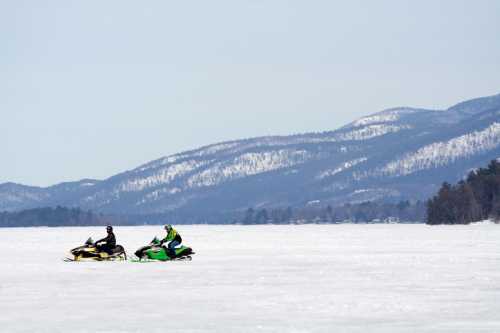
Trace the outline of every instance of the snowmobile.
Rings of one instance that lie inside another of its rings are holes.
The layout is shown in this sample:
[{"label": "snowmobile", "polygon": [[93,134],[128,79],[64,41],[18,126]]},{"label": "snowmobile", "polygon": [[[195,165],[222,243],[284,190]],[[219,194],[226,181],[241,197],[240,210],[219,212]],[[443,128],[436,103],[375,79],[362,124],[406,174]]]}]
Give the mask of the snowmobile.
[{"label": "snowmobile", "polygon": [[115,246],[110,253],[101,250],[95,245],[91,237],[83,245],[75,248],[70,251],[74,258],[66,258],[65,261],[107,261],[126,260],[127,256],[124,247],[120,245]]},{"label": "snowmobile", "polygon": [[175,249],[176,257],[171,258],[168,253],[164,247],[160,245],[160,242],[156,236],[150,243],[149,245],[139,248],[135,253],[137,258],[132,261],[162,261],[185,260],[192,260],[191,254],[192,256],[194,253],[192,249],[183,245]]}]

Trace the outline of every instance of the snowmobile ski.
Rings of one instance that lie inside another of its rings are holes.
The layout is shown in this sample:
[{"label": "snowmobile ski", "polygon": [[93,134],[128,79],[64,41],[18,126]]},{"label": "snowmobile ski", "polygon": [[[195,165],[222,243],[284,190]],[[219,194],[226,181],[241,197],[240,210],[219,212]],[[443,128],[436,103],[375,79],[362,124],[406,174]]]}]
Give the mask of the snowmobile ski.
[{"label": "snowmobile ski", "polygon": [[192,261],[192,257],[190,256],[183,256],[183,257],[166,260],[153,259],[145,258],[138,258],[136,257],[129,260],[131,262],[138,263],[142,263],[161,262],[182,261]]}]

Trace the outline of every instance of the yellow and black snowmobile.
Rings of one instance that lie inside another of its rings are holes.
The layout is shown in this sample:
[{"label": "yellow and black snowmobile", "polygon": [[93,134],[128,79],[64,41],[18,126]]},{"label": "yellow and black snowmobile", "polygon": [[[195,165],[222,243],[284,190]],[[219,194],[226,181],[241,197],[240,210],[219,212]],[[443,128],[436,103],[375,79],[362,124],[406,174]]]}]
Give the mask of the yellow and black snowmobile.
[{"label": "yellow and black snowmobile", "polygon": [[75,248],[70,251],[74,258],[66,258],[65,261],[109,261],[126,260],[127,256],[124,247],[120,245],[117,245],[109,251],[105,251],[99,248],[98,244],[94,244],[92,238],[89,238],[84,245]]}]

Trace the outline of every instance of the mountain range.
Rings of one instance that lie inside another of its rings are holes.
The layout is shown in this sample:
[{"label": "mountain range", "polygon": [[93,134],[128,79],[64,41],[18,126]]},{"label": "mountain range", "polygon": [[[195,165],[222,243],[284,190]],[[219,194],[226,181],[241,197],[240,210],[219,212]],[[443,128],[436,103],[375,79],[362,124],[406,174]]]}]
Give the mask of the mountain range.
[{"label": "mountain range", "polygon": [[103,180],[87,179],[44,187],[35,187],[12,183],[0,184],[0,210],[11,211],[44,206],[75,206],[104,213],[125,214],[150,214],[174,212],[189,212],[195,214],[242,211],[249,207],[262,208],[315,205],[336,205],[369,201],[423,200],[434,194],[443,181],[454,182],[464,177],[470,170],[486,165],[489,161],[500,157],[500,94],[466,101],[444,110],[434,110],[406,107],[388,109],[359,119],[337,130],[288,136],[270,136],[219,143],[161,158]]}]

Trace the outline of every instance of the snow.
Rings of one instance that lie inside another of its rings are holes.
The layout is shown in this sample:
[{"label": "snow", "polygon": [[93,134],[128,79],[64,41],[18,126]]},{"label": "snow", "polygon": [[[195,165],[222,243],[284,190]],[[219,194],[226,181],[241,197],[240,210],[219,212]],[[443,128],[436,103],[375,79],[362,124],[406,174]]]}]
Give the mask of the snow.
[{"label": "snow", "polygon": [[398,190],[387,188],[370,188],[368,189],[358,189],[349,194],[349,202],[354,203],[360,203],[370,201],[374,201],[381,200],[385,198],[394,197],[398,197],[402,194]]},{"label": "snow", "polygon": [[341,172],[353,167],[360,163],[367,161],[367,157],[363,157],[356,159],[342,163],[339,165],[334,169],[330,169],[322,171],[321,173],[316,176],[316,179],[322,179],[324,178],[333,176]]},{"label": "snow", "polygon": [[354,127],[363,126],[376,123],[382,123],[393,122],[398,121],[400,117],[399,114],[393,113],[387,113],[385,114],[376,114],[374,115],[361,118],[353,122],[352,125]]},{"label": "snow", "polygon": [[138,172],[143,172],[147,170],[156,168],[169,164],[173,163],[185,157],[184,155],[180,154],[164,157],[160,159],[149,162],[133,170],[133,172],[140,173]]},{"label": "snow", "polygon": [[137,202],[136,205],[147,203],[152,201],[157,200],[162,197],[163,194],[170,194],[170,195],[178,193],[182,191],[181,189],[177,187],[172,187],[174,188],[164,188],[157,190],[154,191],[144,196],[144,198]]},{"label": "snow", "polygon": [[[395,122],[400,120],[402,115],[412,114],[423,111],[432,111],[430,110],[418,109],[407,107],[396,107],[379,112],[359,119],[346,126],[346,128],[351,127],[356,127],[363,126],[380,123],[388,123]],[[432,110],[438,112],[443,112],[441,111]]]},{"label": "snow", "polygon": [[356,128],[357,129],[344,133],[340,133],[335,136],[338,141],[359,141],[371,139],[391,133],[395,133],[403,130],[407,130],[413,128],[408,125],[393,125],[377,124]]},{"label": "snow", "polygon": [[302,150],[282,149],[284,150],[269,151],[258,153],[249,153],[243,154],[229,161],[219,162],[207,169],[199,173],[192,176],[187,180],[188,188],[196,187],[211,186],[219,184],[226,181],[276,170],[294,166],[305,162],[314,157],[309,152]]},{"label": "snow", "polygon": [[475,131],[452,139],[445,142],[436,142],[421,148],[414,152],[407,154],[403,158],[390,162],[378,172],[383,175],[407,175],[422,170],[439,167],[454,162],[458,159],[465,158],[494,149],[500,146],[500,123],[496,122],[481,131]]},{"label": "snow", "polygon": [[200,149],[197,153],[192,155],[199,156],[209,155],[213,154],[239,146],[241,144],[238,142],[231,142],[229,143],[221,143],[213,145],[208,146]]},{"label": "snow", "polygon": [[[66,250],[83,242],[89,236],[102,237],[105,228],[34,228],[0,229],[0,328],[5,332],[314,332],[500,332],[500,226],[491,224],[468,226],[378,225],[220,226],[176,226],[186,243],[197,252],[192,262],[150,263],[145,264],[125,262],[67,263],[60,260]],[[119,241],[130,253],[163,231],[160,226],[114,228]]]},{"label": "snow", "polygon": [[168,184],[173,180],[211,162],[210,160],[203,161],[199,162],[194,160],[190,160],[175,164],[172,164],[165,168],[159,170],[155,170],[154,174],[146,177],[142,176],[139,176],[135,178],[129,179],[119,185],[118,192],[141,191],[147,188],[155,187],[159,185]]}]

